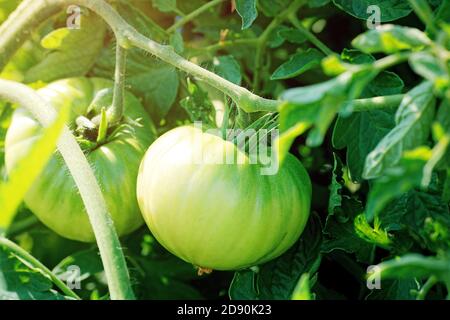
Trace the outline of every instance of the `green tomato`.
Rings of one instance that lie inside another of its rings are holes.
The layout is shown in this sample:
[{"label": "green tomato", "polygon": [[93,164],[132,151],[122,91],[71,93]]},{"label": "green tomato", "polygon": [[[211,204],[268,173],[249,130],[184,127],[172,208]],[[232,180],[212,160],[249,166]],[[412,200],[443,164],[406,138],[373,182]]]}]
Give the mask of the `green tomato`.
[{"label": "green tomato", "polygon": [[[292,246],[303,231],[309,215],[311,196],[311,184],[309,176],[301,163],[293,155],[289,154],[275,175],[261,175],[261,165],[250,162],[247,155],[238,149],[232,142],[226,141],[215,135],[190,126],[184,126],[172,130],[163,135],[152,144],[146,153],[140,167],[137,183],[137,192],[138,202],[148,227],[159,242],[167,249],[178,257],[203,269],[228,270],[236,270],[263,263],[279,256]],[[237,160],[232,164],[213,164],[233,157]]]},{"label": "green tomato", "polygon": [[[110,128],[107,140],[97,145],[94,141],[85,153],[103,192],[104,197],[118,234],[123,235],[133,231],[144,223],[136,200],[136,181],[140,162],[147,148],[155,139],[154,127],[139,100],[129,93],[125,93],[124,116],[129,119],[139,119],[141,126],[123,126]],[[89,242],[95,241],[95,237],[82,201],[75,184],[60,154],[55,152],[43,172],[33,184],[25,198],[25,203],[42,222],[61,236],[74,240]],[[101,90],[112,87],[113,83],[109,80],[97,78],[72,78],[54,82],[37,91],[50,104],[57,109],[69,103],[71,112],[69,127],[75,129],[75,119],[82,115],[92,119],[100,110],[87,110],[96,95]],[[26,110],[19,108],[14,114],[5,139],[5,159],[8,173],[28,154],[34,143],[42,133],[41,125]]]}]

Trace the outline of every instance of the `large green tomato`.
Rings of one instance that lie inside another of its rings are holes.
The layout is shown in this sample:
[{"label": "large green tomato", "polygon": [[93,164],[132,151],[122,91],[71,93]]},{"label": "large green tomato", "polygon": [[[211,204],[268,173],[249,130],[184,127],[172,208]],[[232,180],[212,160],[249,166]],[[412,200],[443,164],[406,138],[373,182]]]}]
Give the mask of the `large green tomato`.
[{"label": "large green tomato", "polygon": [[[248,267],[266,262],[282,254],[297,240],[304,228],[309,215],[311,196],[311,184],[308,174],[300,162],[292,154],[288,156],[275,175],[261,175],[261,165],[252,163],[246,154],[241,151],[232,143],[212,134],[191,126],[184,126],[172,130],[158,138],[149,148],[141,164],[137,184],[137,194],[139,205],[148,226],[158,241],[167,249],[182,259],[203,269],[234,270]],[[217,164],[224,158],[228,159],[235,158],[234,164]]]},{"label": "large green tomato", "polygon": [[[103,192],[109,210],[119,235],[130,233],[144,223],[136,199],[136,181],[140,162],[145,152],[155,137],[153,124],[138,99],[129,93],[125,93],[124,116],[135,120],[139,118],[140,126],[123,126],[112,136],[113,126],[108,132],[109,136],[105,142],[91,147],[85,153]],[[88,242],[95,240],[88,217],[74,181],[59,153],[55,152],[45,169],[26,195],[25,202],[38,218],[51,229],[62,236],[70,239]],[[39,90],[39,94],[54,107],[58,109],[68,103],[71,109],[70,128],[75,129],[75,120],[80,114],[92,119],[99,110],[88,110],[94,97],[100,90],[111,87],[113,83],[108,80],[97,78],[72,78],[54,82]],[[19,108],[14,115],[5,140],[5,160],[8,173],[28,154],[30,149],[42,133],[41,125],[24,109]]]}]

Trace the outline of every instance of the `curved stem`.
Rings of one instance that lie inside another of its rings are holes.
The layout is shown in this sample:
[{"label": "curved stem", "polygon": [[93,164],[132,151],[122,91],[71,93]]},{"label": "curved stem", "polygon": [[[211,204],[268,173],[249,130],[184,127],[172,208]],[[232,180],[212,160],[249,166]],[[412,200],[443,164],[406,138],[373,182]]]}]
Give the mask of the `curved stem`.
[{"label": "curved stem", "polygon": [[112,124],[118,122],[122,118],[123,112],[124,98],[125,84],[126,62],[126,49],[117,44],[116,49],[115,81],[114,84],[113,100],[108,121]]},{"label": "curved stem", "polygon": [[213,53],[219,50],[224,49],[231,46],[244,45],[254,45],[258,44],[258,38],[242,38],[244,39],[239,39],[223,41],[217,43],[206,47],[201,49],[204,51],[207,51],[211,53]]},{"label": "curved stem", "polygon": [[37,259],[25,250],[13,242],[5,238],[0,236],[0,245],[8,248],[12,252],[16,255],[29,263],[34,267],[41,270],[45,275],[49,277],[52,282],[67,296],[71,297],[78,300],[82,299],[63,282],[50,270]]},{"label": "curved stem", "polygon": [[295,28],[297,28],[307,39],[310,42],[320,50],[326,55],[330,55],[334,53],[332,50],[321,41],[311,32],[303,26],[297,17],[296,13],[294,12],[289,15],[289,20]]},{"label": "curved stem", "polygon": [[429,291],[438,281],[437,277],[435,276],[430,276],[428,279],[421,288],[417,295],[416,300],[424,300]]},{"label": "curved stem", "polygon": [[428,4],[425,0],[408,0],[409,3],[417,15],[422,21],[428,29],[434,33],[438,32],[434,23],[434,19],[433,12]]},{"label": "curved stem", "polygon": [[255,59],[255,63],[253,83],[253,91],[256,92],[259,90],[259,85],[263,59],[262,54],[265,49],[270,35],[274,30],[277,27],[285,20],[288,15],[298,11],[297,10],[306,2],[303,0],[295,0],[282,12],[276,16],[260,36],[258,40],[258,44],[256,48]]},{"label": "curved stem", "polygon": [[[110,216],[99,186],[88,162],[84,154],[69,129],[66,127],[64,128],[57,146],[77,186],[84,204],[92,226],[103,263],[109,287],[110,293],[112,299],[133,299],[134,295],[131,288],[128,272],[126,264],[117,234],[114,228],[114,224]],[[49,126],[56,116],[56,111],[51,107],[32,89],[27,86],[22,84],[0,79],[0,96],[5,98],[24,107],[44,126]]]},{"label": "curved stem", "polygon": [[225,1],[226,0],[215,0],[208,2],[202,6],[193,11],[176,22],[170,27],[167,30],[168,33],[172,33],[182,26],[195,18],[209,9]]},{"label": "curved stem", "polygon": [[410,56],[411,56],[411,52],[399,52],[379,59],[373,63],[372,67],[376,70],[380,72],[385,69],[387,69],[405,61],[407,61]]},{"label": "curved stem", "polygon": [[397,108],[401,102],[404,96],[403,94],[399,94],[395,95],[383,96],[361,99],[357,99],[349,102],[353,105],[353,112],[360,112],[369,111],[377,109],[386,109]]}]

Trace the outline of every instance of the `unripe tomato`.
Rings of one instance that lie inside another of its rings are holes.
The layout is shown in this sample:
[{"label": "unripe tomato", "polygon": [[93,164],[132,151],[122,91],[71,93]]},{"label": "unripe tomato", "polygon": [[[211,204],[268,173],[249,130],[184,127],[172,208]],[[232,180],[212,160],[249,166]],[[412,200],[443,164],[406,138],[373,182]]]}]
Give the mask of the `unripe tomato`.
[{"label": "unripe tomato", "polygon": [[[112,136],[113,127],[109,129],[106,141],[89,148],[85,153],[102,190],[107,205],[119,235],[127,234],[142,225],[143,221],[136,199],[136,181],[140,162],[146,150],[155,137],[153,124],[138,99],[126,92],[124,107],[124,116],[135,120],[139,118],[141,126],[123,126]],[[88,217],[74,181],[59,153],[55,152],[43,172],[26,195],[25,203],[42,222],[57,233],[66,238],[92,243],[95,239]],[[75,129],[75,119],[81,115],[91,118],[98,114],[98,110],[87,110],[98,91],[112,87],[113,83],[108,80],[97,78],[72,78],[53,82],[37,92],[57,110],[66,104],[70,104],[71,114],[69,128]],[[41,125],[26,110],[19,108],[14,114],[5,139],[5,161],[8,173],[28,154],[34,143],[42,133]]]},{"label": "unripe tomato", "polygon": [[[147,225],[158,241],[171,252],[184,260],[204,269],[227,270],[235,270],[263,263],[282,254],[297,240],[304,228],[309,215],[311,196],[311,184],[308,174],[300,162],[292,154],[288,156],[275,175],[261,175],[261,166],[250,162],[248,156],[237,148],[234,144],[215,135],[190,126],[184,126],[172,130],[158,138],[147,151],[141,164],[137,184],[137,192],[138,202]],[[223,155],[235,157],[234,164],[213,164],[223,159]]]}]

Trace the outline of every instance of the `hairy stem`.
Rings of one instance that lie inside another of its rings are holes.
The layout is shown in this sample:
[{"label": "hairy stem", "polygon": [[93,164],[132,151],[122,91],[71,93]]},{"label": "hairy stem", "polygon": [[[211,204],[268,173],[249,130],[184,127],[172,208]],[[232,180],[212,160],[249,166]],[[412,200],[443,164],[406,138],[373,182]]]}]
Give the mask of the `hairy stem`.
[{"label": "hairy stem", "polygon": [[0,236],[0,246],[3,246],[7,248],[17,256],[24,260],[34,267],[38,269],[45,275],[50,278],[50,279],[66,296],[79,300],[82,299],[73,291],[52,272],[36,258],[15,243],[5,238]]},{"label": "hairy stem", "polygon": [[196,18],[196,17],[200,15],[211,8],[225,1],[226,0],[213,0],[209,2],[208,2],[202,6],[193,11],[176,22],[170,27],[167,30],[168,33],[172,33],[182,26]]},{"label": "hairy stem", "polygon": [[124,98],[125,84],[126,62],[126,49],[117,44],[116,49],[116,57],[115,76],[114,85],[113,100],[108,121],[112,124],[119,122],[122,117],[123,113]]},{"label": "hairy stem", "polygon": [[[99,186],[88,162],[83,152],[69,129],[65,127],[58,142],[57,146],[77,186],[84,204],[92,226],[103,263],[109,287],[110,293],[112,299],[133,299],[134,295],[131,288],[128,272],[126,264],[117,234],[114,228],[114,224],[110,216]],[[49,126],[53,122],[57,112],[50,106],[32,89],[27,86],[22,84],[0,79],[0,96],[7,100],[18,104],[25,108],[44,126]]]}]

